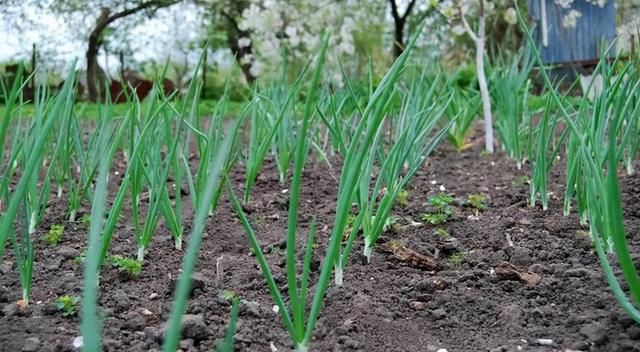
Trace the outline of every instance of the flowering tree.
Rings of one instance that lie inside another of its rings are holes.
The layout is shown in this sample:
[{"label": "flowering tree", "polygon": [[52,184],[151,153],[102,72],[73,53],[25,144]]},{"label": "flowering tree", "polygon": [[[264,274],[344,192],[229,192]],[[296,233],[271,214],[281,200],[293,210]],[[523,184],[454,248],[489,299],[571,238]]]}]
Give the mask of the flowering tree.
[{"label": "flowering tree", "polygon": [[337,58],[344,55],[352,55],[355,50],[353,39],[356,17],[359,11],[348,11],[357,5],[355,0],[342,1],[325,0],[320,2],[296,0],[288,1],[262,0],[253,0],[247,2],[237,21],[237,32],[239,36],[237,43],[238,49],[249,48],[251,50],[238,50],[237,54],[241,64],[249,67],[250,76],[268,75],[276,72],[281,63],[283,50],[289,53],[288,57],[298,61],[306,61],[318,47],[320,39],[320,33],[327,29],[333,32],[330,45],[333,51],[328,57],[328,64],[337,67]]},{"label": "flowering tree", "polygon": [[[227,32],[229,46],[249,82],[259,76],[268,77],[276,73],[285,59],[290,63],[300,65],[305,63],[314,53],[318,46],[321,33],[326,30],[332,34],[326,66],[330,81],[338,83],[342,80],[339,59],[348,73],[360,72],[369,56],[375,58],[374,64],[388,64],[390,58],[397,57],[401,52],[408,37],[414,34],[418,28],[424,28],[418,42],[418,49],[422,48],[422,54],[432,57],[441,54],[450,41],[445,30],[446,22],[438,10],[438,0],[399,0],[377,1],[345,0],[323,0],[319,1],[303,0],[280,1],[272,0],[200,0],[209,6],[217,24],[225,27],[220,29]],[[419,26],[424,21],[425,27]],[[391,49],[388,53],[383,48]]]},{"label": "flowering tree", "polygon": [[139,15],[153,16],[157,10],[171,6],[179,2],[179,0],[93,0],[89,1],[83,0],[32,0],[26,1],[12,0],[0,1],[0,10],[13,12],[15,19],[21,18],[28,12],[35,8],[46,9],[50,12],[61,16],[69,27],[74,28],[78,35],[86,39],[86,51],[85,55],[87,75],[87,87],[89,99],[94,101],[100,98],[100,89],[103,85],[104,73],[97,60],[98,54],[105,42],[105,35],[114,23],[118,22],[122,25],[130,25],[137,22],[124,23],[120,21]]}]

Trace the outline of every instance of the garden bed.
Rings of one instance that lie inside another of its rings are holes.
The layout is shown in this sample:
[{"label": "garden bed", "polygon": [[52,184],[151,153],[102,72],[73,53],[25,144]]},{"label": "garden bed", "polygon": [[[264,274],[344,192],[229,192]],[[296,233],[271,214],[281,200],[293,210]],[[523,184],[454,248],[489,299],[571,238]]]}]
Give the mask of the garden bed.
[{"label": "garden bed", "polygon": [[[482,156],[477,145],[458,154],[447,146],[440,147],[409,185],[409,206],[393,211],[401,219],[376,245],[370,265],[361,263],[362,244],[358,243],[345,270],[344,287],[330,286],[310,349],[314,351],[494,351],[640,351],[640,329],[619,307],[606,284],[586,228],[579,225],[577,216],[562,216],[563,168],[555,168],[550,177],[550,209],[528,208],[527,170],[517,170],[514,163],[502,155]],[[193,297],[187,307],[188,319],[180,346],[183,351],[210,351],[217,340],[223,338],[230,310],[228,296],[234,291],[242,300],[235,342],[236,351],[288,351],[292,347],[280,321],[243,229],[225,196],[215,216],[209,219],[198,261]],[[15,306],[22,290],[10,252],[0,267],[0,351],[73,351],[72,341],[80,335],[78,316],[64,317],[53,303],[61,295],[82,295],[82,266],[77,263],[86,245],[87,226],[81,222],[65,224],[64,205],[54,198],[37,235],[32,303],[26,312]],[[99,301],[104,319],[104,345],[106,351],[148,351],[161,349],[162,328],[169,315],[173,293],[172,284],[178,275],[183,253],[177,253],[171,236],[162,223],[156,232],[140,275],[130,279],[108,265],[101,272]],[[279,182],[275,165],[269,162],[254,188],[252,201],[245,207],[281,288],[285,285],[284,254],[288,197]],[[340,168],[329,169],[324,163],[310,164],[304,171],[300,215],[301,228],[307,229],[314,214],[318,221],[318,243],[324,248],[333,219]],[[435,235],[436,226],[411,224],[425,212],[427,196],[441,192],[442,188],[459,198],[482,192],[490,197],[486,211],[456,206],[456,215],[442,226],[450,235]],[[622,177],[627,230],[634,255],[640,247],[637,235],[640,225],[640,178]],[[431,273],[396,257],[384,242],[393,240],[423,255],[438,254],[439,271]],[[125,211],[111,247],[111,254],[135,255],[136,247]],[[542,278],[538,284],[508,279],[491,271],[505,262]],[[62,243],[53,247],[40,240],[54,223],[65,225]],[[244,184],[242,169],[232,173],[235,185]],[[111,177],[111,197],[115,193],[118,177]],[[125,164],[116,161],[112,172]],[[317,271],[319,255],[311,268]]]}]

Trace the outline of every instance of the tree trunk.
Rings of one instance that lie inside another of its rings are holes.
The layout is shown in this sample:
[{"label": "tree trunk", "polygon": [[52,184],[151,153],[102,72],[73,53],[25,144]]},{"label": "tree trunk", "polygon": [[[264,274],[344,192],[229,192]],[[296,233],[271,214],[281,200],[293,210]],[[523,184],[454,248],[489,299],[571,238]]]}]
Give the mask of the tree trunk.
[{"label": "tree trunk", "polygon": [[242,57],[253,54],[252,46],[251,44],[241,48],[238,41],[242,38],[250,38],[250,34],[248,31],[244,31],[240,29],[234,17],[224,12],[222,13],[229,23],[229,32],[227,36],[228,45],[238,65],[239,65],[248,84],[251,85],[255,82],[256,76],[251,73],[251,62],[242,62]]},{"label": "tree trunk", "polygon": [[228,42],[230,48],[234,56],[236,61],[240,67],[246,80],[249,85],[251,85],[255,82],[256,78],[251,72],[251,63],[247,62],[242,62],[242,59],[245,55],[252,54],[252,50],[251,46],[242,48],[239,47],[238,42],[241,36],[229,35]]},{"label": "tree trunk", "polygon": [[394,59],[396,59],[403,53],[405,45],[404,42],[404,32],[407,20],[407,19],[413,8],[415,6],[416,0],[411,0],[407,6],[407,8],[404,14],[400,15],[396,2],[396,0],[389,0],[391,8],[391,13],[394,23],[394,34],[393,51]]},{"label": "tree trunk", "polygon": [[112,14],[108,8],[102,8],[101,12],[91,33],[90,32],[88,47],[86,54],[87,68],[87,83],[88,97],[90,101],[96,101],[102,98],[101,90],[103,82],[99,81],[103,78],[98,75],[103,72],[99,66],[97,60],[98,53],[102,42],[102,33],[110,24],[117,20],[136,13],[146,9],[151,9],[155,10],[176,4],[179,0],[151,0],[147,1],[142,1],[135,7]]},{"label": "tree trunk", "polygon": [[107,9],[103,9],[101,14],[97,20],[96,24],[89,37],[88,48],[86,54],[86,60],[87,64],[86,71],[86,79],[88,98],[90,101],[95,102],[102,99],[101,89],[103,84],[100,80],[99,73],[101,70],[97,61],[101,40],[102,33],[109,23],[109,15],[110,11]]},{"label": "tree trunk", "polygon": [[394,36],[393,49],[394,59],[396,59],[403,53],[405,45],[404,42],[404,33],[405,21],[400,18],[396,20],[394,18]]}]

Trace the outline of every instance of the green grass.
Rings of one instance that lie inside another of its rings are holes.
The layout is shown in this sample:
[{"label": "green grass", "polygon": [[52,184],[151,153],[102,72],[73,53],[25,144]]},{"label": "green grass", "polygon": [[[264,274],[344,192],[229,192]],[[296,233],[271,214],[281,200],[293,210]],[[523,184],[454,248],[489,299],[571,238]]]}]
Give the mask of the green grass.
[{"label": "green grass", "polygon": [[[533,112],[540,111],[544,110],[547,102],[550,96],[550,93],[546,93],[539,95],[529,95],[527,102],[527,109]],[[567,104],[576,108],[580,105],[581,98],[574,96],[564,96],[565,101]],[[559,112],[559,108],[555,107],[551,108],[550,112],[555,113]]]},{"label": "green grass", "polygon": [[[93,120],[97,120],[100,112],[100,108],[101,104],[85,102],[74,104],[74,111],[79,117]],[[198,109],[203,117],[206,117],[212,115],[218,105],[219,100],[199,100]],[[246,102],[232,101],[226,101],[227,116],[237,116],[242,109],[246,104]],[[112,112],[114,117],[125,116],[130,108],[130,104],[126,103],[112,104]],[[22,116],[27,117],[31,117],[35,115],[35,105],[32,103],[27,103],[22,106]],[[4,116],[6,108],[5,104],[0,104],[0,116]]]}]

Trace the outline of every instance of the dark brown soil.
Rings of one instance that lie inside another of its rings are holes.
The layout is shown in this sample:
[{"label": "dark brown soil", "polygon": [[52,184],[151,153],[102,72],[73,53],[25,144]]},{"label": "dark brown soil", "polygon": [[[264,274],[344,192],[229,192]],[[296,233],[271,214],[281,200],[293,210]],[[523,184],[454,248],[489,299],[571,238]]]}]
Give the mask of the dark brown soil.
[{"label": "dark brown soil", "polygon": [[[331,287],[311,345],[311,351],[534,351],[640,351],[640,327],[624,314],[609,291],[585,228],[581,227],[575,215],[564,217],[561,213],[563,170],[557,169],[551,179],[551,207],[545,212],[527,207],[526,170],[516,170],[515,163],[502,156],[481,157],[478,146],[459,154],[444,146],[410,184],[408,207],[394,212],[403,217],[394,231],[386,233],[380,244],[391,238],[422,254],[439,252],[440,271],[433,275],[399,261],[387,252],[375,249],[371,263],[364,266],[359,258],[361,244],[355,248],[350,265],[346,268],[344,287]],[[288,351],[292,346],[273,308],[273,304],[242,229],[224,198],[216,215],[209,221],[197,268],[201,282],[187,308],[191,320],[181,344],[182,351],[209,351],[223,335],[231,305],[220,295],[223,290],[236,291],[243,300],[235,341],[236,351]],[[64,242],[52,247],[38,239],[32,298],[34,302],[26,313],[14,308],[21,291],[11,252],[0,267],[0,351],[69,351],[79,332],[79,317],[64,317],[52,305],[58,295],[81,295],[82,269],[74,260],[85,248],[87,229],[83,224],[64,222],[64,203],[56,200],[51,205],[38,236],[44,236],[51,224],[65,224]],[[104,316],[104,344],[107,351],[160,351],[161,329],[169,314],[172,294],[171,283],[177,277],[182,255],[173,248],[173,240],[162,224],[156,233],[139,278],[128,279],[109,266],[102,269],[100,303]],[[284,285],[284,259],[282,246],[286,227],[287,194],[282,192],[273,163],[259,179],[247,210],[280,285]],[[319,242],[325,244],[333,218],[338,172],[320,163],[305,170],[300,226],[305,232],[312,216],[318,216]],[[444,225],[452,237],[448,242],[434,234],[435,226],[410,227],[408,219],[419,220],[428,196],[439,192],[440,186],[461,199],[478,192],[490,195],[489,208],[475,215],[473,210],[459,206],[455,218]],[[635,176],[623,178],[626,224],[634,254],[640,250],[640,179]],[[505,261],[540,275],[542,280],[537,286],[496,278],[489,272]],[[112,254],[134,256],[135,248],[131,227],[122,223],[113,242]],[[232,175],[239,188],[243,183],[243,174],[239,170]],[[216,262],[220,261],[223,274],[217,281]],[[551,346],[540,346],[540,339],[550,339]]]}]

